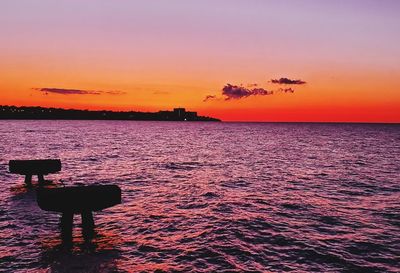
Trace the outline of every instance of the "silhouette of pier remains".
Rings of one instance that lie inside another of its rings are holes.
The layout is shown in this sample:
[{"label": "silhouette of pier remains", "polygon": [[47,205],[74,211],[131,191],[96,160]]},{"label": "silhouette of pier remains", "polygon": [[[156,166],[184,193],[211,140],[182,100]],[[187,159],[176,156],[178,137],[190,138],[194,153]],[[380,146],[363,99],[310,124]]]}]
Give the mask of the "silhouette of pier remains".
[{"label": "silhouette of pier remains", "polygon": [[43,176],[61,171],[61,161],[58,159],[50,159],[48,160],[13,160],[9,161],[9,169],[10,173],[25,175],[25,182],[27,186],[32,186],[32,176],[37,174],[39,184],[44,184],[46,181]]},{"label": "silhouette of pier remains", "polygon": [[98,211],[121,203],[121,189],[115,185],[101,185],[49,188],[44,187],[44,175],[61,171],[61,160],[57,159],[47,159],[45,160],[13,160],[9,161],[9,171],[12,173],[25,175],[25,182],[28,186],[32,186],[32,176],[37,174],[39,182],[39,186],[37,190],[37,203],[42,210],[62,213],[60,222],[62,239],[68,246],[72,241],[73,214],[81,214],[82,220],[82,232],[85,240],[90,240],[94,234],[94,226],[93,211]]},{"label": "silhouette of pier remains", "polygon": [[65,187],[61,188],[41,188],[37,189],[37,203],[42,210],[54,212],[62,213],[60,224],[61,228],[61,235],[63,242],[67,243],[72,242],[73,214],[81,214],[82,220],[82,233],[85,240],[89,240],[93,237],[95,224],[94,225],[93,211],[98,211],[121,203],[121,189],[115,185],[94,185],[90,186]]}]

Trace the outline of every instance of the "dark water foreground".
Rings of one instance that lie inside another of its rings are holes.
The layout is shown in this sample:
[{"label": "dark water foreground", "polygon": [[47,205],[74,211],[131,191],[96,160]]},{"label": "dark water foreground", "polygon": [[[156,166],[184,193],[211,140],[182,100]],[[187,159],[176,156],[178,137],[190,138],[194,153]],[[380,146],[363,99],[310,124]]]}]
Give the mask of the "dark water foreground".
[{"label": "dark water foreground", "polygon": [[[9,272],[270,272],[400,272],[400,126],[391,125],[197,123],[90,121],[0,121],[0,271]],[[35,203],[35,192],[22,187],[23,178],[7,173],[7,162],[11,159],[61,157],[64,171],[51,177],[67,185],[101,183],[116,183],[122,188],[123,204],[95,214],[98,236],[90,243],[85,243],[81,236],[79,217],[75,216],[74,245],[69,251],[60,241],[58,226],[58,215],[41,211]]]}]

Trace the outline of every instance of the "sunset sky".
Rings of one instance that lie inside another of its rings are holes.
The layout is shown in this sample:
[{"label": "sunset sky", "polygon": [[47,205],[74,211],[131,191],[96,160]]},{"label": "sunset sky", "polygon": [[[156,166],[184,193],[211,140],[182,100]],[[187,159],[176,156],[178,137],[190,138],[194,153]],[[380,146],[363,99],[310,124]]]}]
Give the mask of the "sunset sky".
[{"label": "sunset sky", "polygon": [[333,1],[311,0],[204,0],[198,1],[180,0],[138,1],[84,0],[1,0],[0,7],[0,105],[61,107],[65,108],[155,111],[181,107],[228,121],[327,121],[400,122],[400,0],[337,0]]}]

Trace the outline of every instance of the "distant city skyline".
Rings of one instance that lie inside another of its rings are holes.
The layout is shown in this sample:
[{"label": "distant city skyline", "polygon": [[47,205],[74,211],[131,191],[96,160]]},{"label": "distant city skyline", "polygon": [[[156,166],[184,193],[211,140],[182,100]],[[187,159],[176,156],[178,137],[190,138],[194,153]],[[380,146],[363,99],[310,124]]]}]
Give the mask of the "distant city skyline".
[{"label": "distant city skyline", "polygon": [[225,0],[184,1],[172,0],[151,1],[61,0],[57,1],[5,0],[0,2],[0,105],[35,106],[98,110],[137,111],[155,111],[180,107],[227,121],[281,121],[400,122],[400,54],[399,18],[400,2],[395,0],[349,0],[331,1],[301,0],[297,1]]}]

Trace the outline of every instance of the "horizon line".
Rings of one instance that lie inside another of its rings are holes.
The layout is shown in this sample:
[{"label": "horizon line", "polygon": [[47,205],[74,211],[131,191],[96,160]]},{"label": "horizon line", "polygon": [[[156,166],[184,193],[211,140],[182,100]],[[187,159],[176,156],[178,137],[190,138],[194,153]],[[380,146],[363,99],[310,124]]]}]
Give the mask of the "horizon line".
[{"label": "horizon line", "polygon": [[[261,121],[257,120],[226,120],[220,119],[221,122],[228,123],[298,123],[331,124],[378,124],[385,125],[383,124],[392,125],[399,125],[400,121],[377,121],[373,122],[369,121],[339,121],[341,120],[333,121],[322,121],[318,120],[306,121],[283,121],[265,120]],[[147,113],[157,113],[166,110],[158,110],[158,112],[145,111],[133,110],[108,110],[104,109],[100,110],[93,110],[87,109],[54,107],[34,106],[28,106],[4,105],[0,105],[0,107],[30,108],[56,109],[63,110],[87,111],[92,112],[103,112],[126,113],[130,112]],[[0,119],[1,120],[77,120],[75,119],[34,119],[36,118],[28,119]],[[121,119],[120,121],[147,121],[145,120],[125,120]],[[180,106],[178,107],[173,107],[172,109],[178,108],[182,108],[187,109],[184,107]],[[89,120],[94,121],[97,119],[81,119],[84,120]],[[116,121],[115,119],[111,121]],[[190,122],[189,120],[185,122]]]}]

